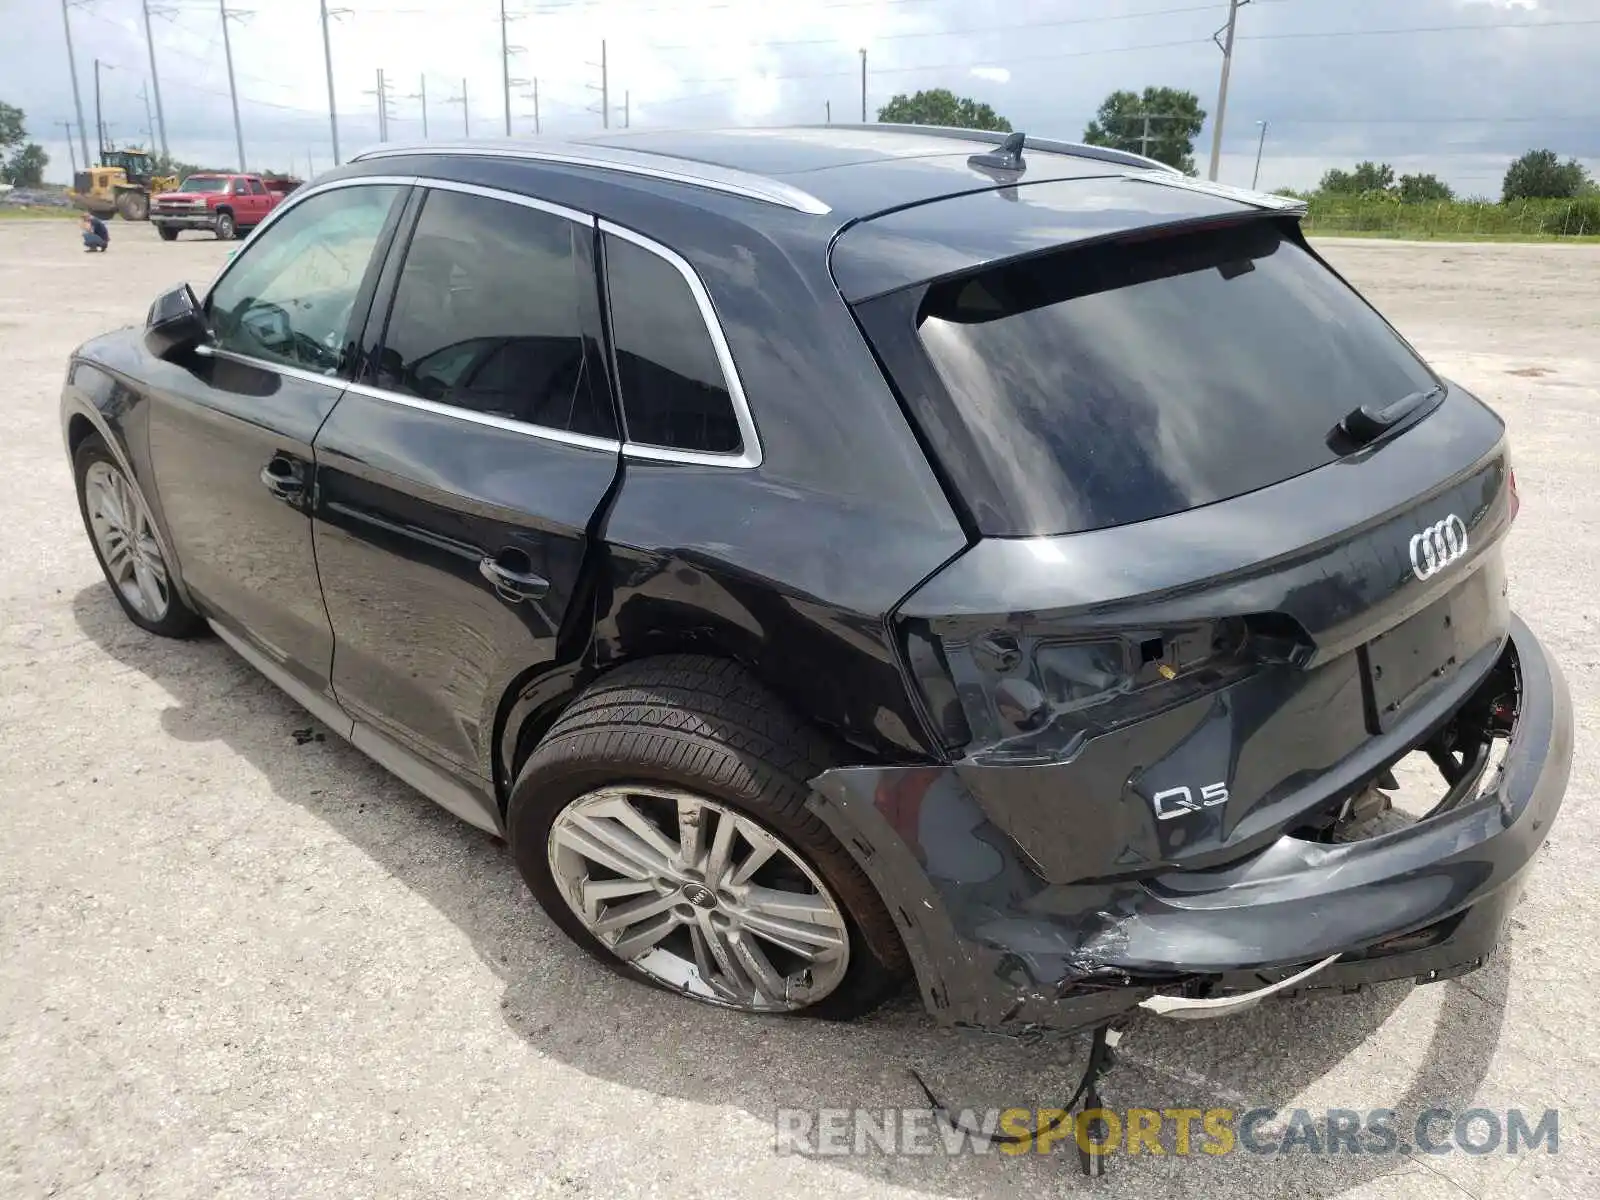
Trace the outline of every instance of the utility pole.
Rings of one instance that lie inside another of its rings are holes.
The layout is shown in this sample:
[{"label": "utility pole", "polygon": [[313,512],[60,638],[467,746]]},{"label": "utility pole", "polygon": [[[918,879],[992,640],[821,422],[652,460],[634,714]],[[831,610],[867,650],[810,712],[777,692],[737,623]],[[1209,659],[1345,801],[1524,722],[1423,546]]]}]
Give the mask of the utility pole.
[{"label": "utility pole", "polygon": [[419,79],[420,88],[419,93],[408,95],[406,99],[420,100],[421,108],[422,133],[423,139],[427,140],[429,136],[428,129],[427,99],[426,90],[426,77],[425,72]]},{"label": "utility pole", "polygon": [[623,128],[630,128],[630,92],[625,89],[624,98],[624,104],[621,109],[624,119]]},{"label": "utility pole", "polygon": [[467,79],[463,77],[461,96],[448,98],[444,103],[451,104],[460,104],[462,108],[464,136],[470,137]]},{"label": "utility pole", "polygon": [[147,86],[142,84],[138,97],[143,101],[146,109],[147,127],[147,133],[150,140],[146,143],[151,147],[152,153],[155,143],[155,130],[151,111],[149,90]]},{"label": "utility pole", "polygon": [[532,92],[523,94],[525,98],[531,99],[533,103],[533,117],[536,135],[542,133],[541,124],[538,80],[535,76],[531,81]]},{"label": "utility pole", "polygon": [[241,19],[249,14],[230,14],[227,7],[227,0],[218,0],[221,19],[223,40],[230,90],[230,96],[240,172],[247,170],[247,165],[239,114],[236,83],[231,53],[231,41],[228,26],[229,19]]},{"label": "utility pole", "polygon": [[[156,125],[159,133],[161,155],[165,158],[169,157],[169,151],[159,84],[150,19],[151,11],[149,0],[142,0],[142,8],[150,66],[150,78],[154,93]],[[157,9],[164,15],[171,9]]]},{"label": "utility pole", "polygon": [[[607,55],[606,41],[602,38],[600,60],[598,64],[591,63],[585,64],[591,67],[598,67],[601,74],[601,82],[598,86],[593,84],[586,85],[589,90],[597,90],[601,93],[600,98],[599,113],[602,117],[603,128],[609,128],[609,120],[610,110],[609,101]],[[591,106],[588,111],[596,111]]]},{"label": "utility pole", "polygon": [[831,124],[831,100],[825,101],[826,123]]},{"label": "utility pole", "polygon": [[[72,144],[72,135],[73,123],[69,121],[55,122],[63,127],[67,146],[69,151],[69,162],[74,177],[77,173],[76,158],[76,153]],[[74,178],[74,188],[77,182]]]},{"label": "utility pole", "polygon": [[1251,0],[1229,0],[1229,15],[1225,30],[1220,30],[1212,37],[1215,42],[1225,31],[1225,41],[1217,42],[1224,55],[1219,90],[1219,95],[1214,123],[1213,142],[1209,167],[1209,180],[1215,183],[1218,175],[1229,81],[1236,29],[1238,10]]},{"label": "utility pole", "polygon": [[320,0],[320,10],[324,47],[325,65],[333,160],[334,166],[338,166],[341,160],[331,55],[331,44],[329,24],[330,17],[336,18],[351,12],[347,9],[329,10],[327,0]]},{"label": "utility pole", "polygon": [[523,53],[524,48],[510,45],[508,41],[508,21],[519,19],[522,14],[507,14],[505,0],[500,0],[500,20],[502,47],[503,101],[504,107],[504,134],[509,138],[512,134],[511,94],[513,86],[526,85],[529,81],[522,79],[514,79],[510,74],[510,60],[513,54]]},{"label": "utility pole", "polygon": [[71,36],[68,0],[62,0],[62,12],[77,120],[81,150],[86,170],[92,165],[88,152],[86,128]]},{"label": "utility pole", "polygon": [[867,123],[867,51],[864,47],[859,50],[861,65],[861,123]]},{"label": "utility pole", "polygon": [[100,59],[94,58],[95,105],[99,153],[103,157],[106,152],[106,129],[103,119],[101,101],[100,73],[103,67],[107,69],[116,69],[110,64],[103,64]]},{"label": "utility pole", "polygon": [[376,87],[363,93],[375,96],[378,109],[379,141],[386,142],[388,138],[389,100],[383,68],[377,68],[376,73]]},{"label": "utility pole", "polygon": [[1263,120],[1256,122],[1261,128],[1260,138],[1258,144],[1258,151],[1252,183],[1252,190],[1256,189],[1258,185],[1265,140],[1269,125],[1268,121]]}]

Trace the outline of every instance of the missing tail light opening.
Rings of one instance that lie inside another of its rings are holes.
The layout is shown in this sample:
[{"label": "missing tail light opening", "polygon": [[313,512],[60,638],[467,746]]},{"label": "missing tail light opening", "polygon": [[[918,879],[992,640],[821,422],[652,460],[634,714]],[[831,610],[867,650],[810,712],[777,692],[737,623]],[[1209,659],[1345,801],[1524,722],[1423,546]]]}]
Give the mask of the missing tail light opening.
[{"label": "missing tail light opening", "polygon": [[1038,626],[983,628],[981,622],[938,632],[926,621],[906,623],[907,658],[934,728],[947,746],[995,757],[1035,760],[1070,755],[1084,739],[1148,717],[1230,683],[1270,663],[1294,663],[1310,651],[1310,642],[1292,619],[1273,614],[1256,617],[1232,617],[1158,629],[1130,629],[1088,636],[1054,632],[1045,622]]}]

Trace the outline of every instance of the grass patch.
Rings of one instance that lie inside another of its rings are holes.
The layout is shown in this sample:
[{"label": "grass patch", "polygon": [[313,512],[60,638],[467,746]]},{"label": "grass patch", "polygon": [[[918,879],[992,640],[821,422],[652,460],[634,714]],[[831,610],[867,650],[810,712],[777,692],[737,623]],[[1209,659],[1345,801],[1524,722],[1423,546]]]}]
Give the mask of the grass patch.
[{"label": "grass patch", "polygon": [[1318,238],[1339,238],[1450,243],[1523,244],[1567,244],[1600,245],[1600,234],[1577,236],[1563,236],[1558,234],[1478,233],[1460,233],[1449,231],[1435,233],[1427,230],[1358,230],[1321,227],[1303,222],[1302,227],[1307,236]]},{"label": "grass patch", "polygon": [[51,206],[0,205],[0,220],[35,219],[66,219],[75,220],[82,215],[77,209]]}]

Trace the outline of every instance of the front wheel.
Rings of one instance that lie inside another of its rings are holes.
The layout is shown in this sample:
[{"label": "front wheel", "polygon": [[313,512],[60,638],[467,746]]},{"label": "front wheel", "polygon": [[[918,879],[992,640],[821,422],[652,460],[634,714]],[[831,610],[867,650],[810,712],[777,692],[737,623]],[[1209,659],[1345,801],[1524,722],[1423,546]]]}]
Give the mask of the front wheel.
[{"label": "front wheel", "polygon": [[237,228],[234,216],[225,212],[217,215],[215,228],[217,240],[233,240],[237,235]]},{"label": "front wheel", "polygon": [[179,230],[175,227],[163,226],[158,226],[158,233],[161,240],[169,242],[174,241],[178,238]]},{"label": "front wheel", "polygon": [[512,790],[507,834],[520,871],[547,914],[578,944],[621,973],[710,1004],[747,1011],[848,1019],[875,1008],[907,974],[906,954],[885,906],[852,858],[805,807],[809,779],[835,762],[825,738],[790,715],[735,663],[677,655],[621,668],[576,699],[530,756]]},{"label": "front wheel", "polygon": [[149,218],[149,198],[141,192],[126,191],[120,194],[116,200],[116,207],[121,217],[128,221],[142,221]]},{"label": "front wheel", "polygon": [[136,484],[128,477],[99,435],[88,436],[72,456],[81,514],[97,559],[115,596],[128,618],[149,632],[168,637],[186,637],[199,629],[202,620],[172,587],[172,574],[159,542],[151,513]]}]

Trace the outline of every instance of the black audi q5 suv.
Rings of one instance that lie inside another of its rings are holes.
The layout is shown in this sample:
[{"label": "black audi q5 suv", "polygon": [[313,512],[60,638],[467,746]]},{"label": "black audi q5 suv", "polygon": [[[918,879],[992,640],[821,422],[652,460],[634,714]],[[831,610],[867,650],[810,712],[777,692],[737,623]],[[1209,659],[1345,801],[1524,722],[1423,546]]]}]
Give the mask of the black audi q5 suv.
[{"label": "black audi q5 suv", "polygon": [[[1085,1028],[1134,1008],[1204,1016],[1254,1004],[1267,992],[1450,976],[1485,961],[1562,800],[1572,757],[1571,705],[1560,671],[1510,608],[1501,548],[1519,507],[1502,421],[1439,375],[1306,243],[1295,202],[1198,182],[1133,154],[1011,135],[881,126],[610,134],[581,140],[381,146],[301,188],[262,223],[202,293],[182,285],[155,300],[145,325],[92,339],[71,357],[61,413],[89,540],[127,617],[151,633],[179,637],[208,628],[339,734],[453,813],[501,837],[548,916],[587,950],[628,975],[730,1009],[843,1017],[865,1011],[910,977],[940,1021],[1000,1031]],[[1439,782],[1431,810],[1402,820],[1390,807],[1397,763],[1416,754]]]}]

